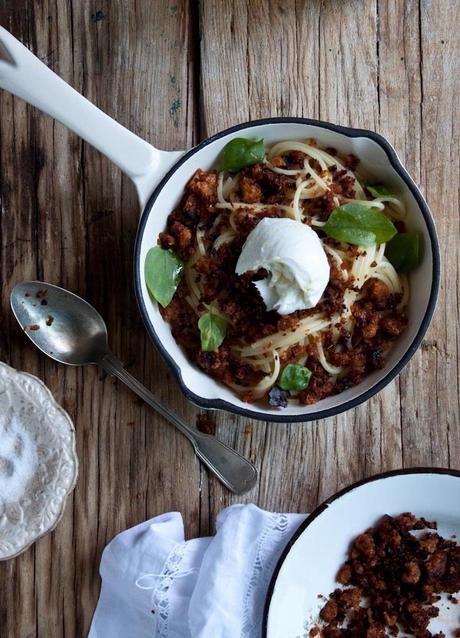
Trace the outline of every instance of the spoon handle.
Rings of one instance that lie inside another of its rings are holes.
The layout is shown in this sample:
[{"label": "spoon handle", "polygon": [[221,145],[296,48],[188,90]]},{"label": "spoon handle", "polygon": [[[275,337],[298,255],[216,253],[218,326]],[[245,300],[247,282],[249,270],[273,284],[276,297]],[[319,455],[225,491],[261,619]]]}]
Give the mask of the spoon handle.
[{"label": "spoon handle", "polygon": [[193,446],[196,454],[200,459],[218,478],[230,491],[236,494],[244,493],[253,487],[257,480],[257,470],[251,463],[238,453],[212,436],[203,433],[187,424],[183,419],[163,405],[149,390],[127,371],[123,367],[120,361],[109,351],[98,363],[108,373],[118,378],[147,403],[183,433],[189,439]]}]

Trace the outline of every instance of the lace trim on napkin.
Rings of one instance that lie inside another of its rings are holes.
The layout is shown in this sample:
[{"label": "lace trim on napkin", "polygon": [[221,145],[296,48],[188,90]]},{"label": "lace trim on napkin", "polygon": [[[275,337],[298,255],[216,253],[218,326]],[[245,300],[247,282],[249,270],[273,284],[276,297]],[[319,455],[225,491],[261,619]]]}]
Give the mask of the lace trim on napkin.
[{"label": "lace trim on napkin", "polygon": [[240,638],[252,638],[255,634],[255,630],[260,630],[260,610],[264,605],[266,592],[277,561],[284,545],[282,542],[288,529],[288,517],[284,514],[273,514],[270,521],[261,535],[258,543],[255,561],[245,598],[243,620]]},{"label": "lace trim on napkin", "polygon": [[175,579],[180,573],[180,567],[186,548],[186,543],[178,543],[168,556],[162,571],[158,576],[159,582],[154,591],[152,597],[152,602],[156,618],[156,628],[158,638],[168,638],[168,625],[170,608],[169,594],[169,590]]},{"label": "lace trim on napkin", "polygon": [[[266,592],[277,561],[285,544],[284,540],[289,528],[288,516],[284,514],[272,514],[258,540],[251,576],[248,582],[247,589],[244,599],[244,604],[240,638],[252,638],[260,633],[261,618],[260,611],[264,605]],[[178,543],[167,557],[162,571],[158,574],[145,574],[136,580],[136,585],[142,589],[153,589],[152,602],[155,613],[156,626],[155,637],[160,638],[170,638],[168,631],[170,612],[170,589],[176,579],[196,571],[195,569],[183,571],[181,565],[186,549],[186,543]]]}]

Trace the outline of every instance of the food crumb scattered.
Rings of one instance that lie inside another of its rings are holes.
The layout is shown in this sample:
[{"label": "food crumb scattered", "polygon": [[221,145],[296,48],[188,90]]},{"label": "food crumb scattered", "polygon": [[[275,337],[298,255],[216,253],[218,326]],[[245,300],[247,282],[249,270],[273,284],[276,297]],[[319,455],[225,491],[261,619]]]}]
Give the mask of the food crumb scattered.
[{"label": "food crumb scattered", "polygon": [[91,15],[91,18],[92,22],[98,22],[104,19],[105,18],[105,14],[101,10],[97,10],[94,14]]},{"label": "food crumb scattered", "polygon": [[54,317],[50,315],[49,315],[47,319],[46,324],[47,326],[51,326],[52,325],[54,321]]},{"label": "food crumb scattered", "polygon": [[196,418],[196,426],[199,431],[208,434],[214,435],[216,430],[216,424],[214,420],[210,417],[208,413],[199,413]]},{"label": "food crumb scattered", "polygon": [[310,630],[309,633],[309,637],[311,638],[315,638],[320,632],[320,628],[318,625],[314,625]]},{"label": "food crumb scattered", "polygon": [[33,324],[29,326],[29,330],[34,331],[36,331],[40,329],[40,326],[37,324]]}]

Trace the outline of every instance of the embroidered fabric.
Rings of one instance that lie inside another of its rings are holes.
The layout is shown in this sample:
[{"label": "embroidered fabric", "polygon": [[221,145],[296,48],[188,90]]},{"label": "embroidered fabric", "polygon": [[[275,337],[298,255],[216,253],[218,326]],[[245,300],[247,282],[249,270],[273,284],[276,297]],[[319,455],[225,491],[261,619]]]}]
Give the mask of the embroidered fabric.
[{"label": "embroidered fabric", "polygon": [[221,511],[216,522],[216,533],[213,537],[185,540],[182,518],[178,513],[164,514],[118,535],[104,552],[101,566],[102,584],[101,595],[88,638],[201,638],[260,638],[266,593],[276,564],[291,535],[305,517],[301,514],[273,514],[250,504],[232,506]]},{"label": "embroidered fabric", "polygon": [[278,559],[287,541],[286,534],[288,527],[288,517],[284,514],[273,514],[259,540],[255,562],[245,598],[242,629],[240,638],[254,638],[255,632],[260,629],[260,613],[264,606],[265,598],[269,583]]},{"label": "embroidered fabric", "polygon": [[186,547],[186,543],[181,543],[176,545],[167,558],[163,569],[160,575],[158,584],[152,595],[153,610],[156,617],[156,636],[159,638],[169,638],[168,628],[170,609],[170,604],[169,591],[174,581],[180,574],[180,568]]}]

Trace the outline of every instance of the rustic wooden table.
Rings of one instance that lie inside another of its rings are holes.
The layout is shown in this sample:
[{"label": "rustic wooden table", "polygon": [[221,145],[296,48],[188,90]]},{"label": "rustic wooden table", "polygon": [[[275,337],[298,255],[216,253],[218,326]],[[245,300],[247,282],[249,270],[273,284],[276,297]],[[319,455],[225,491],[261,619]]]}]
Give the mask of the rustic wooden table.
[{"label": "rustic wooden table", "polygon": [[216,513],[230,503],[250,501],[274,510],[306,511],[343,486],[368,475],[393,468],[425,465],[460,467],[459,388],[459,188],[460,3],[455,0],[203,0],[199,3],[176,0],[1,0],[0,22],[62,77],[123,124],[162,149],[182,149],[219,130],[242,121],[273,115],[300,115],[376,130],[388,137],[427,198],[435,216],[441,244],[443,271],[438,309],[424,343],[401,376],[368,403],[344,415],[313,423],[287,425],[256,422],[226,414],[217,415],[217,435],[253,460],[261,472],[258,486],[243,498],[233,497],[205,472],[193,454],[188,442],[114,380],[102,377],[96,369],[65,369],[41,357],[20,332],[9,310],[9,291],[17,281],[35,277],[65,286],[87,298],[104,314],[109,327],[112,346],[130,370],[194,423],[198,410],[187,404],[146,335],[137,311],[132,284],[132,254],[139,209],[132,184],[110,162],[61,126],[7,93],[0,94],[1,282],[0,359],[42,378],[75,421],[80,470],[79,482],[57,529],[19,557],[0,565],[0,635],[9,637],[83,637],[87,632],[99,591],[98,565],[103,547],[117,532],[164,511],[180,510],[189,536],[211,533]]}]

